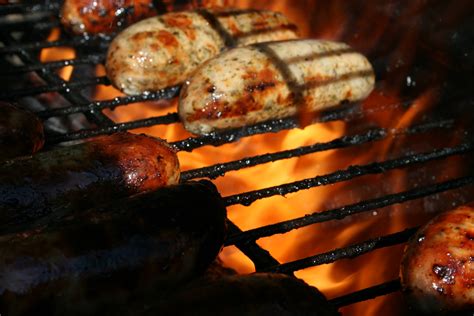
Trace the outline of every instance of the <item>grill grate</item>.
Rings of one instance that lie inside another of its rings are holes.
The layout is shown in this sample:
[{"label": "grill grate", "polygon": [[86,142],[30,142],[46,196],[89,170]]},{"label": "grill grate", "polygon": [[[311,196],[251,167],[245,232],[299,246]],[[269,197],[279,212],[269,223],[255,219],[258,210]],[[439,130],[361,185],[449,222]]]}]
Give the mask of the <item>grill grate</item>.
[{"label": "grill grate", "polygon": [[[72,106],[63,108],[49,109],[36,113],[41,119],[46,119],[80,113],[85,115],[93,128],[48,135],[47,144],[52,145],[64,142],[79,140],[110,133],[157,125],[179,123],[179,116],[175,113],[117,124],[103,114],[101,110],[121,106],[130,106],[134,103],[175,98],[179,93],[179,86],[137,96],[125,96],[103,101],[91,101],[80,92],[84,88],[111,84],[105,76],[66,82],[53,71],[66,66],[93,65],[104,61],[104,53],[111,38],[101,36],[75,37],[51,41],[24,42],[13,37],[10,31],[22,31],[32,29],[49,29],[58,25],[57,16],[60,3],[35,1],[27,4],[12,4],[0,6],[0,18],[4,18],[9,14],[25,14],[25,19],[19,22],[1,22],[1,41],[6,46],[0,47],[0,58],[7,56],[17,56],[24,64],[0,71],[0,76],[6,78],[25,73],[34,72],[45,81],[45,86],[9,90],[0,92],[0,99],[16,100],[22,97],[54,92],[60,93]],[[458,178],[380,197],[282,222],[244,231],[229,220],[230,235],[225,246],[235,245],[253,261],[257,271],[283,272],[289,274],[308,267],[330,263],[340,259],[356,257],[377,249],[405,243],[417,228],[412,228],[291,262],[280,263],[266,250],[257,245],[256,239],[283,233],[313,224],[342,219],[357,214],[370,211],[474,184],[474,176],[464,176]],[[369,164],[351,166],[346,169],[294,182],[224,197],[227,206],[238,204],[249,205],[257,200],[276,195],[283,195],[314,187],[340,182],[367,175],[384,173],[388,170],[398,169],[472,152],[474,148],[472,143],[466,142],[458,146],[439,149]],[[295,149],[249,157],[229,162],[182,172],[182,181],[199,178],[215,178],[223,176],[228,172],[279,160],[293,158],[313,153],[356,146],[408,134],[420,134],[437,130],[451,131],[455,122],[451,120],[442,120],[401,130],[374,129],[361,133],[343,137],[324,143],[317,143]],[[187,138],[171,143],[180,151],[191,151],[204,146],[218,146],[255,135],[292,129],[298,126],[296,117],[261,123],[241,129],[218,132],[205,136]],[[400,281],[396,279],[333,299],[330,302],[339,308],[400,290]],[[88,53],[93,47],[94,53],[72,59],[43,63],[36,58],[37,54],[42,48],[63,47],[79,48]],[[313,123],[340,120],[349,121],[359,119],[368,113],[361,110],[357,104],[347,104],[341,108],[324,112]],[[403,107],[410,105],[409,101],[390,106]],[[386,107],[381,106],[371,111],[385,111]],[[39,18],[31,17],[26,12],[39,14]],[[45,22],[45,15],[50,19]]]}]

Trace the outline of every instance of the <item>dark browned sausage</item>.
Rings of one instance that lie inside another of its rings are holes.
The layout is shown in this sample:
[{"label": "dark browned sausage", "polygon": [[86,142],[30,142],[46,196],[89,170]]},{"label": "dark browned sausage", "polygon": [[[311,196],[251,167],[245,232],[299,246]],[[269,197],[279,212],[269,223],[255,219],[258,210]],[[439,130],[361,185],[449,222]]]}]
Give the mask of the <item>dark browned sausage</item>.
[{"label": "dark browned sausage", "polygon": [[324,296],[315,288],[298,279],[281,274],[267,273],[257,273],[250,275],[239,275],[204,278],[188,284],[169,296],[159,299],[151,300],[149,305],[142,306],[141,310],[130,311],[129,315],[227,315],[234,316],[247,315],[266,315],[293,316],[297,315],[328,316],[339,315],[334,307],[329,304]]},{"label": "dark browned sausage", "polygon": [[43,126],[41,122],[34,114],[5,102],[0,101],[0,160],[10,159],[19,156],[32,154],[41,149],[44,143],[44,137]]},{"label": "dark browned sausage", "polygon": [[48,221],[50,217],[58,218],[71,213],[89,208],[93,205],[137,193],[176,183],[179,181],[179,164],[175,152],[163,141],[143,135],[136,135],[128,133],[118,133],[113,135],[100,137],[86,143],[57,149],[32,156],[8,161],[0,165],[0,233],[15,232],[32,224],[39,225]]},{"label": "dark browned sausage", "polygon": [[172,186],[120,200],[86,212],[51,226],[40,232],[31,232],[0,237],[0,311],[6,315],[98,315],[103,308],[126,302],[134,297],[141,297],[142,293],[166,290],[204,271],[217,255],[224,241],[226,211],[222,199],[213,185],[208,180]]},{"label": "dark browned sausage", "polygon": [[153,16],[173,10],[179,10],[188,9],[211,4],[217,5],[221,2],[217,0],[189,0],[185,1],[163,0],[65,0],[61,12],[61,23],[68,29],[77,34],[107,34],[115,32],[129,25],[145,18]]},{"label": "dark browned sausage", "polygon": [[474,311],[474,206],[463,206],[451,211],[445,212],[434,219],[419,231],[409,244],[406,250],[401,267],[401,273],[404,290],[409,303],[416,312],[422,315],[459,315],[463,312],[467,315],[471,315]]}]

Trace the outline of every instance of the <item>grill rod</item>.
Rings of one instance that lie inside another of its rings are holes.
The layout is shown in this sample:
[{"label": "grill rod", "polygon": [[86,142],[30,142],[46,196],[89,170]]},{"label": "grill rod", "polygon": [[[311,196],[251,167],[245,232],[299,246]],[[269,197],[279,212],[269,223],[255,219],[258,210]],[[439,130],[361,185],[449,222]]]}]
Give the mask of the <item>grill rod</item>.
[{"label": "grill rod", "polygon": [[252,229],[246,231],[238,234],[230,235],[226,240],[225,245],[230,245],[251,240],[255,240],[273,235],[286,233],[299,228],[318,223],[334,220],[340,220],[349,216],[382,208],[429,196],[430,195],[447,191],[474,184],[474,176],[468,176],[431,185],[404,191],[352,204],[321,212],[317,212],[294,219]]},{"label": "grill rod", "polygon": [[381,162],[376,162],[363,165],[357,165],[351,166],[344,170],[340,170],[335,172],[324,175],[266,188],[233,195],[224,198],[226,206],[238,204],[248,206],[257,200],[277,195],[284,195],[302,190],[324,185],[331,184],[348,180],[367,175],[384,173],[389,170],[396,169],[430,161],[448,157],[454,155],[458,155],[467,153],[473,151],[474,147],[472,143],[465,143],[455,147],[450,147],[439,149],[433,151],[418,154],[408,155],[398,158]]},{"label": "grill rod", "polygon": [[329,303],[337,307],[338,308],[349,305],[376,298],[376,297],[386,295],[400,290],[401,286],[400,279],[397,279],[386,282],[367,288],[354,292],[338,297],[329,300]]}]

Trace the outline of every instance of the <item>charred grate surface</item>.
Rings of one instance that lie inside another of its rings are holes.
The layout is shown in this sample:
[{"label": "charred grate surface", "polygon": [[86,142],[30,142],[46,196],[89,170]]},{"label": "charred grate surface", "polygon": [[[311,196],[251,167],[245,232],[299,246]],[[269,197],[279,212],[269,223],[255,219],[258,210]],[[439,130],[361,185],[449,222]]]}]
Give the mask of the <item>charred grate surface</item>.
[{"label": "charred grate surface", "polygon": [[[80,113],[85,115],[95,128],[47,136],[47,145],[53,145],[64,142],[81,140],[100,135],[152,126],[179,123],[179,117],[177,113],[116,124],[100,111],[121,106],[130,106],[134,103],[175,98],[179,94],[180,86],[170,87],[157,92],[133,96],[122,96],[110,100],[92,101],[81,94],[82,89],[111,84],[105,76],[64,82],[54,71],[67,66],[92,65],[103,63],[108,45],[113,36],[64,37],[54,41],[20,41],[11,36],[10,31],[27,31],[33,28],[46,31],[58,25],[57,15],[60,8],[60,2],[29,1],[24,3],[0,6],[0,33],[5,46],[0,47],[0,58],[16,56],[24,63],[6,71],[0,70],[0,78],[8,78],[34,71],[47,85],[17,90],[0,91],[0,99],[15,100],[22,97],[54,92],[61,94],[72,105],[64,108],[46,110],[35,113],[43,120]],[[443,182],[395,193],[274,224],[243,231],[232,222],[228,220],[229,234],[226,245],[235,245],[253,262],[257,271],[281,272],[289,274],[308,267],[330,263],[339,260],[353,258],[378,249],[403,244],[417,229],[412,228],[290,262],[280,263],[271,254],[256,243],[258,239],[283,233],[313,224],[342,219],[354,215],[460,188],[474,184],[474,176],[470,175]],[[226,205],[249,205],[257,200],[277,195],[283,195],[315,187],[349,180],[366,175],[383,173],[392,170],[472,152],[473,143],[467,142],[457,146],[438,149],[427,152],[407,155],[400,158],[351,167],[328,174],[281,185],[225,197]],[[217,178],[229,172],[284,159],[291,159],[318,152],[361,145],[403,135],[429,132],[435,129],[447,129],[450,133],[457,122],[453,120],[445,120],[416,126],[401,130],[374,129],[354,135],[349,135],[327,142],[274,153],[270,153],[182,172],[182,181],[199,178]],[[179,151],[191,151],[206,146],[218,146],[236,141],[244,137],[298,128],[298,119],[294,117],[270,121],[243,128],[213,133],[206,136],[192,137],[171,143]],[[371,111],[384,111],[393,107],[407,107],[413,102],[409,101],[362,111],[358,104],[346,104],[338,108],[322,112],[314,119],[313,123],[343,120],[347,122],[365,117]],[[354,292],[331,300],[336,307],[345,306],[400,290],[400,280],[393,280],[388,282]],[[81,53],[75,58],[42,63],[37,58],[40,49],[56,47],[80,48]],[[24,19],[12,22],[1,19],[10,14],[23,14]]]},{"label": "charred grate surface", "polygon": [[284,195],[302,190],[343,181],[366,175],[382,173],[392,169],[396,169],[437,159],[445,158],[454,155],[467,153],[473,150],[474,146],[470,142],[456,147],[450,147],[436,150],[430,152],[412,155],[408,155],[397,159],[389,160],[382,162],[377,162],[365,165],[359,165],[351,166],[345,170],[335,172],[325,175],[285,184],[226,197],[225,202],[227,206],[237,204],[241,204],[247,206],[260,199],[278,195]]}]

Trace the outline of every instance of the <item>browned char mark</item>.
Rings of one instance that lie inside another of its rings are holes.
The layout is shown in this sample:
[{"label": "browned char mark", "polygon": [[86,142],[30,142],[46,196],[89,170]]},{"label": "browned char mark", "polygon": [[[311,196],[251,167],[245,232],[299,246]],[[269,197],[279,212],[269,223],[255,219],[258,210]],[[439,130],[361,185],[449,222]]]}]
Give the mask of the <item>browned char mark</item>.
[{"label": "browned char mark", "polygon": [[299,84],[289,68],[293,64],[312,61],[317,59],[354,53],[353,48],[345,48],[331,51],[314,53],[295,57],[284,60],[278,56],[268,43],[257,43],[252,45],[254,47],[267,56],[271,62],[280,73],[285,83],[290,91],[290,95],[293,104],[299,107],[299,115],[302,120],[302,125],[306,125],[308,123],[305,118],[310,111],[304,97],[305,92],[312,89],[323,86],[360,77],[370,77],[373,73],[371,69],[346,73],[346,74],[337,77],[323,78],[325,77],[307,79],[303,84]]}]

